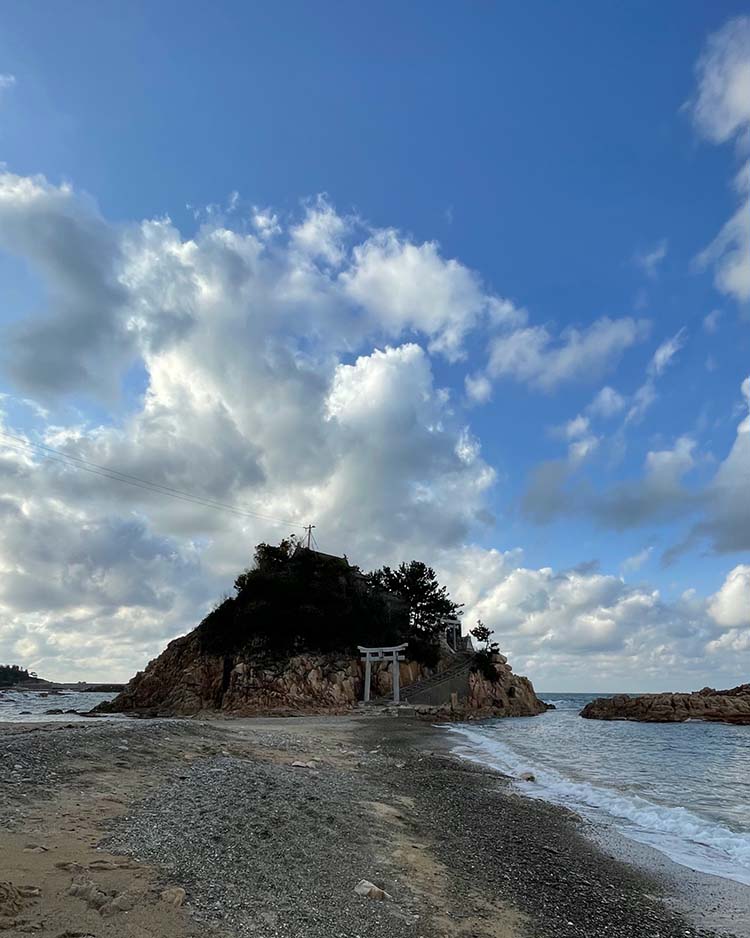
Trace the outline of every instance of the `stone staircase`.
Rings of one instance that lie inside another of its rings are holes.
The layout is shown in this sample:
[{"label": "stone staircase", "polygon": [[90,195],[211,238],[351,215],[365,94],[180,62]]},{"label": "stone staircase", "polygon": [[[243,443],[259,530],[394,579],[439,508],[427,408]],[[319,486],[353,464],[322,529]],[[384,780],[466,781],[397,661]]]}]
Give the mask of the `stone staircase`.
[{"label": "stone staircase", "polygon": [[[470,652],[457,652],[452,659],[450,665],[445,669],[431,676],[404,686],[400,688],[400,703],[411,703],[413,697],[426,690],[431,690],[449,682],[463,673],[469,671],[474,655]],[[393,703],[392,696],[372,698],[369,704],[373,706],[381,706]]]}]

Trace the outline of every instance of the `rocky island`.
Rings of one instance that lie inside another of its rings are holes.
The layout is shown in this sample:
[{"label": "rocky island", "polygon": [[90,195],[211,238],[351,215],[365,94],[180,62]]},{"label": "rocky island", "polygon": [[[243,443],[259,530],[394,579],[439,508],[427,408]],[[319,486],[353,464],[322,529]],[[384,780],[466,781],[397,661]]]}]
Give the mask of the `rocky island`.
[{"label": "rocky island", "polygon": [[[514,674],[506,659],[494,646],[475,653],[469,640],[454,632],[448,640],[444,623],[456,630],[455,606],[444,587],[438,586],[431,569],[418,562],[366,575],[346,560],[283,541],[280,546],[259,545],[253,567],[236,578],[236,596],[224,600],[193,631],[171,642],[161,655],[135,676],[114,700],[99,707],[100,712],[127,712],[150,716],[222,713],[235,716],[346,713],[363,700],[364,665],[356,646],[407,643],[403,661],[398,663],[401,701],[415,706],[431,717],[526,716],[542,713],[548,708],[536,695],[529,679]],[[383,659],[372,666],[372,704],[387,704],[393,688],[393,663]]]},{"label": "rocky island", "polygon": [[583,708],[580,715],[588,719],[611,720],[629,720],[647,722],[684,722],[688,720],[698,720],[746,725],[750,725],[750,684],[743,684],[727,690],[718,690],[707,687],[692,693],[669,693],[636,695],[616,695],[610,698],[599,698],[592,701]]}]

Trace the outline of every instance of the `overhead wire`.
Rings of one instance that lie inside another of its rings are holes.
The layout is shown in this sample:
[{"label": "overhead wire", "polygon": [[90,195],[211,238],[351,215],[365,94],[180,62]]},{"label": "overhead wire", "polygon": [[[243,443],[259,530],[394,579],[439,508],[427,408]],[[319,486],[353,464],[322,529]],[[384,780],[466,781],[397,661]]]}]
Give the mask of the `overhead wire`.
[{"label": "overhead wire", "polygon": [[41,443],[36,443],[0,430],[0,438],[5,445],[17,451],[41,452],[46,458],[109,480],[121,482],[147,491],[205,507],[228,512],[241,517],[246,517],[294,527],[305,528],[301,522],[277,518],[234,505],[138,477],[53,448]]}]

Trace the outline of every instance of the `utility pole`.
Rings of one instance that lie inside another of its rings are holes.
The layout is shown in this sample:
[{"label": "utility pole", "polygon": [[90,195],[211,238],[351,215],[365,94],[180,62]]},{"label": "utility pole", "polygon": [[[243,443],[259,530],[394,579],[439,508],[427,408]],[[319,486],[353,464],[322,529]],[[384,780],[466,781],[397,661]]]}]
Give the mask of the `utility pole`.
[{"label": "utility pole", "polygon": [[312,531],[316,526],[311,524],[307,526],[306,525],[305,529],[307,533],[307,549],[309,550],[311,549]]}]

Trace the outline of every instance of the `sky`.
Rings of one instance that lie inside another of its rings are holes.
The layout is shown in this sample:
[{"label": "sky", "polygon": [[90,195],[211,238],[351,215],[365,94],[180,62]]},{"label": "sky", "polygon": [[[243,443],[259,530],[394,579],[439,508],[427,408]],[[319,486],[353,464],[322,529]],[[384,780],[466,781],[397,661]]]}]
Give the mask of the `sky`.
[{"label": "sky", "polygon": [[18,662],[51,679],[126,680],[226,595],[259,541],[277,541],[313,522],[319,547],[367,568],[418,558],[432,564],[462,606],[465,630],[482,618],[514,666],[544,691],[643,691],[727,687],[750,679],[750,17],[738,2],[525,3],[209,4],[85,1],[38,6],[7,0],[0,16],[0,661]]}]

